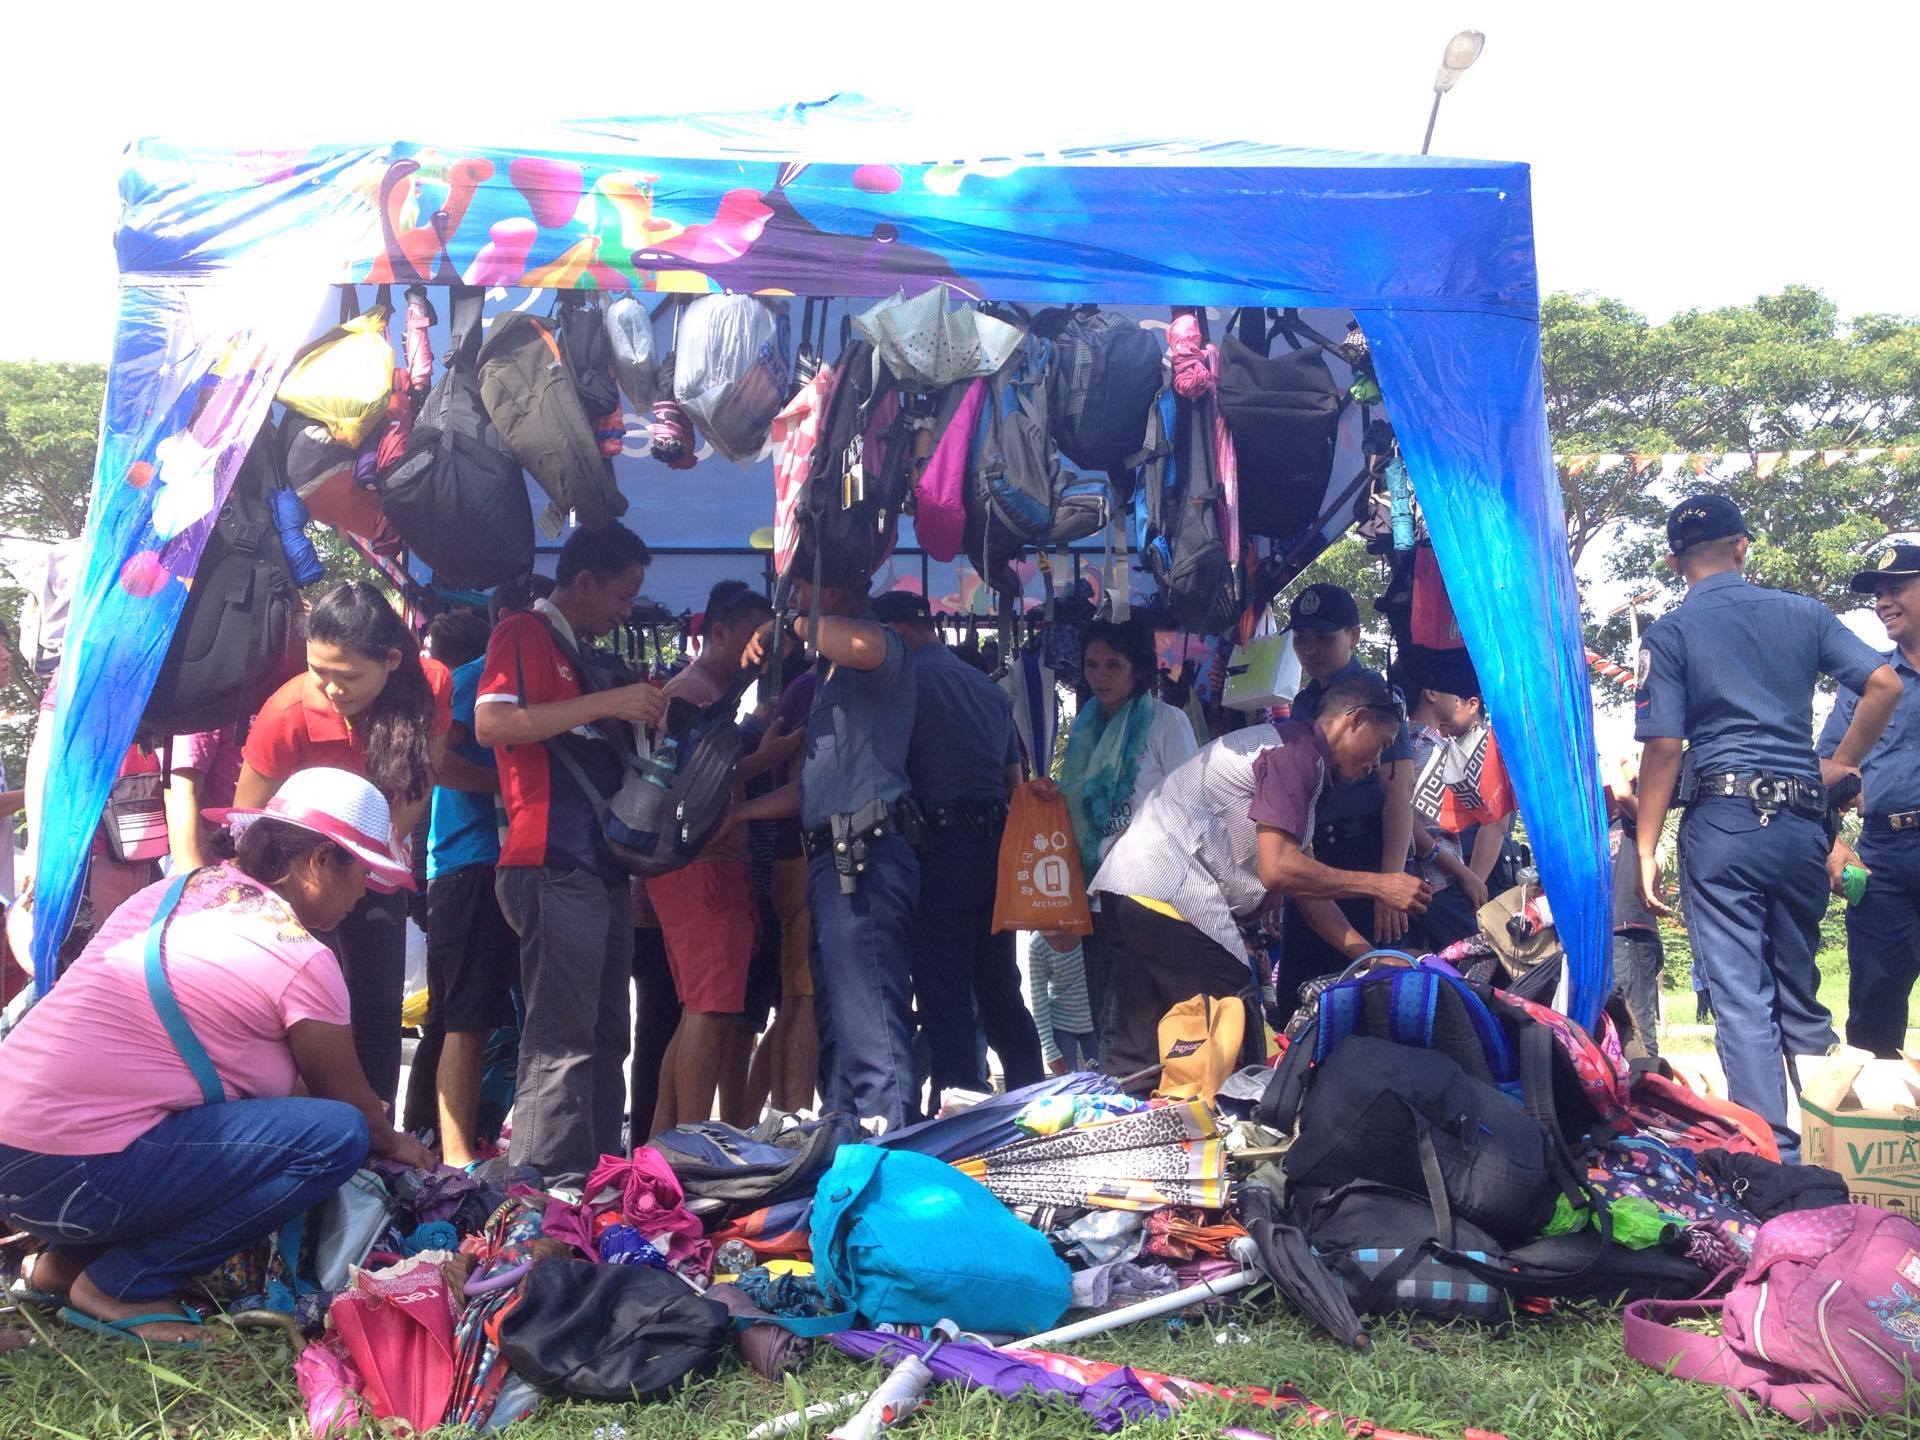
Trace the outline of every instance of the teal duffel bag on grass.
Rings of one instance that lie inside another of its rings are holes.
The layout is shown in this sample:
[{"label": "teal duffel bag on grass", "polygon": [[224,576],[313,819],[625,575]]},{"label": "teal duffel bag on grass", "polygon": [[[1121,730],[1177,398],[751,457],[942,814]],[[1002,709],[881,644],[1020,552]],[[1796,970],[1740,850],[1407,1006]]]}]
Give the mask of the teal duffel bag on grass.
[{"label": "teal duffel bag on grass", "polygon": [[913,1152],[850,1144],[842,1147],[817,1187],[811,1222],[812,1255],[821,1289],[837,1306],[848,1307],[869,1323],[932,1323],[947,1317],[967,1331],[1026,1336],[1051,1328],[1066,1310],[1070,1299],[1070,1271],[1041,1234],[1021,1222],[983,1186],[939,1160]]}]

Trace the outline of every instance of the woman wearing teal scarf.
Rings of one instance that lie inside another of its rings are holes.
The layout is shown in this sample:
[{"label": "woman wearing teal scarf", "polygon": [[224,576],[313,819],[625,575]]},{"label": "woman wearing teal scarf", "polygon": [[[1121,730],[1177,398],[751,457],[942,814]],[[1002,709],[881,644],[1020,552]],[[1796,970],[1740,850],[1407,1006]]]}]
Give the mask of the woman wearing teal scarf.
[{"label": "woman wearing teal scarf", "polygon": [[[1170,771],[1197,752],[1197,743],[1186,715],[1150,695],[1159,670],[1151,628],[1143,621],[1094,621],[1082,630],[1082,666],[1086,692],[1069,737],[1059,788],[1068,805],[1085,880],[1090,884],[1105,856]],[[1106,1009],[1111,966],[1096,933],[1084,942],[1090,1003],[1103,1040],[1111,1028]]]}]

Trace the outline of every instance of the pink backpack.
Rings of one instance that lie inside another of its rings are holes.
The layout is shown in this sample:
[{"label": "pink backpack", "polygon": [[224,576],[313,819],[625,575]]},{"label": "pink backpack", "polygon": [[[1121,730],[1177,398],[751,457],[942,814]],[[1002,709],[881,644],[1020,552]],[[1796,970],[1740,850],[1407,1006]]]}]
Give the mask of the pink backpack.
[{"label": "pink backpack", "polygon": [[953,560],[963,547],[966,527],[965,488],[973,438],[987,395],[987,380],[976,378],[949,387],[936,422],[936,437],[933,449],[915,483],[915,536],[932,558],[943,563]]},{"label": "pink backpack", "polygon": [[[1726,1388],[1735,1410],[1750,1415],[1743,1394],[1817,1431],[1840,1418],[1902,1413],[1920,1402],[1920,1225],[1877,1207],[1849,1205],[1783,1214],[1761,1226],[1747,1270],[1723,1300],[1638,1301],[1625,1308],[1625,1348],[1629,1356],[1676,1376]],[[1720,1313],[1720,1337],[1683,1331],[1662,1322],[1663,1318]]]}]

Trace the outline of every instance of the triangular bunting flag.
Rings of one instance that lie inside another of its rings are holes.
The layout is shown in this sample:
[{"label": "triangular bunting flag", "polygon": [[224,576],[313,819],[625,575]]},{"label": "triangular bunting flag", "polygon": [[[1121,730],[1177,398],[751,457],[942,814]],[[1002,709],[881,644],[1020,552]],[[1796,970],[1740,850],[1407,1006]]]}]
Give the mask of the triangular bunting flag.
[{"label": "triangular bunting flag", "polygon": [[1784,457],[1781,452],[1761,452],[1754,455],[1753,459],[1756,478],[1764,480],[1770,477],[1779,466]]},{"label": "triangular bunting flag", "polygon": [[1865,464],[1870,463],[1886,452],[1884,447],[1862,448],[1854,453],[1856,463]]},{"label": "triangular bunting flag", "polygon": [[1831,449],[1820,452],[1823,466],[1830,468],[1847,460],[1850,454],[1849,450],[1841,449]]},{"label": "triangular bunting flag", "polygon": [[1650,467],[1658,463],[1661,457],[1656,454],[1635,454],[1631,457],[1632,471],[1633,475],[1638,476],[1642,474]]},{"label": "triangular bunting flag", "polygon": [[1662,479],[1670,480],[1675,478],[1686,463],[1688,457],[1683,454],[1671,453],[1660,456],[1660,467]]},{"label": "triangular bunting flag", "polygon": [[1912,457],[1916,452],[1917,447],[1910,445],[1892,447],[1889,453],[1892,459],[1896,462],[1903,463]]},{"label": "triangular bunting flag", "polygon": [[1595,474],[1605,474],[1621,466],[1627,458],[1624,454],[1611,453],[1595,456]]},{"label": "triangular bunting flag", "polygon": [[1810,449],[1799,449],[1787,451],[1787,461],[1790,466],[1795,467],[1802,465],[1812,458],[1816,452]]},{"label": "triangular bunting flag", "polygon": [[1583,474],[1590,466],[1594,458],[1591,454],[1580,454],[1566,456],[1566,470],[1569,477],[1576,478]]},{"label": "triangular bunting flag", "polygon": [[1690,457],[1691,467],[1696,475],[1705,476],[1712,465],[1725,456],[1718,454],[1696,453]]}]

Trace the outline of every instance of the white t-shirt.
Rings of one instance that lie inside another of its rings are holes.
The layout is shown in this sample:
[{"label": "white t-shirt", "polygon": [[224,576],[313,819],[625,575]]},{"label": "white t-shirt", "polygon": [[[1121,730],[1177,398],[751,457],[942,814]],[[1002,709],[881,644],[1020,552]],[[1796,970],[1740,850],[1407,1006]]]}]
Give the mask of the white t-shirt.
[{"label": "white t-shirt", "polygon": [[1111,817],[1101,838],[1100,855],[1103,861],[1115,842],[1139,814],[1152,794],[1157,791],[1167,775],[1197,753],[1199,747],[1190,721],[1184,712],[1157,700],[1151,700],[1152,716],[1149,733],[1140,757],[1134,788],[1129,798]]}]

